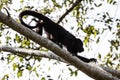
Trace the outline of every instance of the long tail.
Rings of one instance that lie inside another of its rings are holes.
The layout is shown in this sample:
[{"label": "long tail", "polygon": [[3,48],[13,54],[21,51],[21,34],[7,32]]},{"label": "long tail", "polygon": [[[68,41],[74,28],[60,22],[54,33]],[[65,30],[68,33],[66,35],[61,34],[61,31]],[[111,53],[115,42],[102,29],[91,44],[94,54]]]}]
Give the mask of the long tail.
[{"label": "long tail", "polygon": [[28,15],[30,15],[39,19],[40,20],[42,20],[46,23],[52,22],[52,20],[51,20],[47,17],[41,14],[34,11],[28,10],[26,10],[24,11],[19,14],[19,18],[21,23],[22,24],[27,27],[30,28],[35,28],[35,25],[34,27],[30,26],[23,21],[23,16]]}]

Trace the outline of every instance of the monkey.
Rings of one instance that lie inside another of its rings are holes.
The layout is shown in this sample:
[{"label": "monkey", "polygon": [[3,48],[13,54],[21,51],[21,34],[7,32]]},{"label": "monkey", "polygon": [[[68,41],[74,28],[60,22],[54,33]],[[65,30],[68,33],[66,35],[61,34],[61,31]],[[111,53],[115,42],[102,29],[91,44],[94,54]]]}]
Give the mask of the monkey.
[{"label": "monkey", "polygon": [[[91,58],[89,59],[78,55],[77,53],[79,52],[83,52],[84,50],[83,46],[83,42],[79,39],[77,38],[69,32],[63,28],[63,27],[52,21],[52,20],[45,16],[37,12],[29,10],[24,10],[26,11],[22,11],[19,15],[19,19],[21,23],[22,24],[28,28],[31,29],[38,28],[38,31],[35,31],[39,34],[42,35],[42,33],[43,27],[44,29],[50,37],[49,38],[49,39],[61,47],[64,45],[67,49],[72,55],[77,57],[83,61],[87,63],[91,62],[92,61],[96,62],[97,60],[95,58]],[[35,20],[37,23],[35,26],[31,26],[27,24],[23,21],[23,16],[28,16],[26,15],[31,16],[32,16],[39,19],[37,20],[39,21]]]},{"label": "monkey", "polygon": [[[41,20],[37,21],[36,19],[31,19],[38,23],[36,25],[35,27],[32,26],[32,28],[34,28],[36,27],[36,31],[34,32],[36,32],[41,35],[42,35],[43,26],[45,25],[43,21]],[[55,43],[60,47],[63,48],[63,45],[57,41],[52,37],[53,36],[48,33],[47,34],[47,38],[54,42]],[[29,27],[30,27],[30,26],[29,25]]]}]

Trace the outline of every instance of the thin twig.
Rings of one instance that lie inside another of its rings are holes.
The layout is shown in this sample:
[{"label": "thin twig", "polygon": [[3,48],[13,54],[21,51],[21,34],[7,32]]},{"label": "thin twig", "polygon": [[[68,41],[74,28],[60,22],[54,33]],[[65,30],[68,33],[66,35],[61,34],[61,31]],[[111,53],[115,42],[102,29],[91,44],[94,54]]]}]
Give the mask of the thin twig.
[{"label": "thin twig", "polygon": [[59,24],[67,14],[69,14],[74,8],[75,7],[83,0],[76,0],[75,2],[70,9],[67,10],[58,21],[57,23]]}]

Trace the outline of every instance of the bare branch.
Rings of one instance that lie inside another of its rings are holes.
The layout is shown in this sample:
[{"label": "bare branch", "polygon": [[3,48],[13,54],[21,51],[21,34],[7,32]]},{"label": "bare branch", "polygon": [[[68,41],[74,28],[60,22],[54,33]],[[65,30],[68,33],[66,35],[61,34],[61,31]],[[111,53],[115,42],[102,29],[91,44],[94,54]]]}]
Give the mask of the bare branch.
[{"label": "bare branch", "polygon": [[62,49],[57,45],[51,41],[42,37],[38,34],[29,29],[18,23],[10,17],[6,16],[5,14],[0,11],[0,22],[1,22],[12,28],[14,30],[29,38],[35,42],[47,48],[53,52],[57,55],[61,57],[68,62],[83,72],[89,76],[97,80],[119,80],[119,79],[113,76],[109,73],[100,69],[90,65],[86,63],[85,63],[76,57],[71,55],[70,54],[70,53],[63,49]]},{"label": "bare branch", "polygon": [[55,54],[54,54],[51,52],[46,52],[37,50],[33,50],[21,48],[11,47],[5,46],[1,46],[0,44],[0,51],[11,52],[11,53],[16,55],[20,56],[24,57],[22,56],[28,56],[26,55],[30,56],[33,55],[31,56],[43,57],[53,59],[64,62],[67,62],[61,58]]},{"label": "bare branch", "polygon": [[101,66],[102,68],[103,69],[108,72],[115,76],[118,76],[116,77],[120,78],[120,69],[119,71],[117,70],[116,70],[106,67]]},{"label": "bare branch", "polygon": [[70,7],[71,8],[67,10],[58,21],[57,23],[59,24],[63,19],[63,18],[71,12],[74,8],[75,7],[83,0],[76,0],[74,4]]},{"label": "bare branch", "polygon": [[[56,55],[51,52],[46,52],[37,50],[33,50],[21,48],[11,47],[5,46],[1,46],[0,44],[0,51],[11,52],[13,54],[20,56],[22,55],[22,57],[27,55],[31,56],[32,54],[32,56],[43,57],[53,59],[59,61],[64,62],[68,64],[71,64],[67,62],[60,57]],[[116,77],[120,78],[120,71],[108,68],[109,67],[105,67],[97,65],[91,63],[89,64],[100,69],[103,69],[108,72],[115,76],[118,76]],[[21,53],[22,53],[22,54],[21,55]]]}]

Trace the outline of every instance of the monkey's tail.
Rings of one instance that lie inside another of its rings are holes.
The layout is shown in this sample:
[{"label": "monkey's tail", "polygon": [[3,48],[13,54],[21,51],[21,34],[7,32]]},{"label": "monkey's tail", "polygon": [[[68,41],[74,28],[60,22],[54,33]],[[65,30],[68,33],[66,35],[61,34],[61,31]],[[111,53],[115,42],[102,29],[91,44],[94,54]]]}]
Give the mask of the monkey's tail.
[{"label": "monkey's tail", "polygon": [[29,27],[34,28],[36,28],[34,27],[36,26],[32,27],[26,24],[23,20],[23,16],[28,15],[32,16],[39,19],[39,20],[43,20],[46,24],[47,23],[52,21],[47,17],[41,14],[34,11],[28,10],[24,10],[26,11],[21,12],[19,15],[20,22],[25,26],[31,28]]}]

